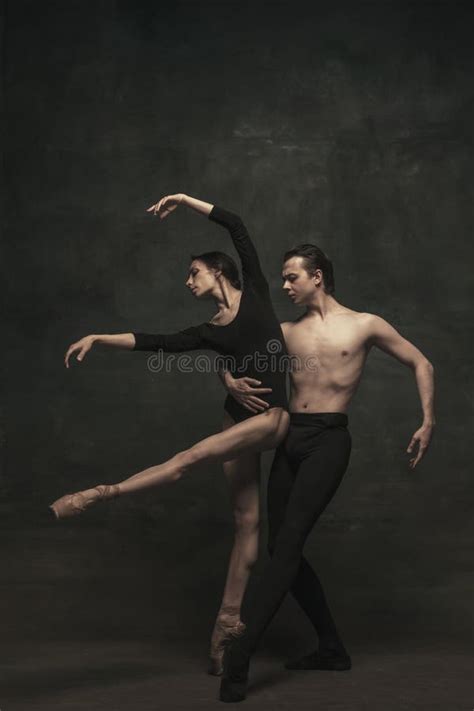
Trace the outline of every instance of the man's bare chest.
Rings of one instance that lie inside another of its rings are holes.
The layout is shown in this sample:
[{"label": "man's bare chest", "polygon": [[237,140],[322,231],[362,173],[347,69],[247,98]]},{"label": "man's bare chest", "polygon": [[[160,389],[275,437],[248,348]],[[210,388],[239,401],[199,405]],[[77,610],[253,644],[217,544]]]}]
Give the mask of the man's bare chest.
[{"label": "man's bare chest", "polygon": [[315,363],[319,362],[323,366],[337,366],[363,359],[366,354],[367,340],[363,328],[347,319],[336,326],[305,325],[304,323],[293,326],[285,336],[289,354],[295,356],[301,361],[311,359]]}]

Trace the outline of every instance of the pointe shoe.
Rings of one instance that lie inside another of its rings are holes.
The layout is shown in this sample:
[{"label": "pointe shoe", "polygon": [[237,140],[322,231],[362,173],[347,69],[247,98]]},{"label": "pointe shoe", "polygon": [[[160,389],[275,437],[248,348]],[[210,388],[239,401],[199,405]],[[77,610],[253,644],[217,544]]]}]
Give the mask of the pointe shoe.
[{"label": "pointe shoe", "polygon": [[[119,485],[99,485],[91,489],[65,495],[54,502],[49,507],[53,512],[57,519],[75,516],[80,514],[93,503],[116,497],[120,492]],[[93,494],[94,490],[98,494]]]},{"label": "pointe shoe", "polygon": [[246,630],[246,625],[238,619],[233,619],[231,622],[218,616],[214,629],[211,642],[208,671],[209,675],[220,676],[223,672],[223,657],[226,645],[230,641],[240,636]]}]

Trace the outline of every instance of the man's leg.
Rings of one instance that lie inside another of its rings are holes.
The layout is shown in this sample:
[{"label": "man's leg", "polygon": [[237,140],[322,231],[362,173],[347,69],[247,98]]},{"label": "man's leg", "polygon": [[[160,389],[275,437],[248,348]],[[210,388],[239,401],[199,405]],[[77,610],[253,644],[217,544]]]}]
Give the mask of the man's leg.
[{"label": "man's leg", "polygon": [[[319,653],[304,657],[296,662],[288,664],[286,668],[317,668],[325,665],[318,658],[335,655],[347,658],[347,653],[341,640],[331,613],[319,578],[304,556],[301,556],[299,567],[291,586],[291,593],[312,623],[318,635],[319,643]],[[286,511],[292,487],[298,474],[300,459],[294,458],[290,463],[290,456],[286,449],[286,439],[277,449],[272,465],[268,483],[267,504],[269,529],[268,540],[268,550],[271,557],[274,553],[277,536],[285,518]],[[312,467],[311,456],[305,466]],[[291,439],[291,424],[288,438]]]},{"label": "man's leg", "polygon": [[312,443],[312,452],[301,464],[290,494],[284,519],[276,537],[273,555],[267,566],[261,582],[255,593],[250,615],[244,621],[247,627],[243,635],[230,644],[224,659],[224,676],[221,686],[220,698],[224,701],[239,701],[245,697],[249,660],[267,626],[276,612],[297,574],[301,561],[304,544],[314,524],[335,493],[347,467],[351,445],[350,435],[346,427],[336,426],[323,429]]}]

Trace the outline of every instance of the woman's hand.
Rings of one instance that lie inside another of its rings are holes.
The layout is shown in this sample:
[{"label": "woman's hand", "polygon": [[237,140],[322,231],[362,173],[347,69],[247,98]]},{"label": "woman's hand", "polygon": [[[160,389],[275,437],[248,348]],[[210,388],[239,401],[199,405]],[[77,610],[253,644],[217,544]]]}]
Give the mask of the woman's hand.
[{"label": "woman's hand", "polygon": [[433,432],[433,424],[428,424],[426,425],[422,425],[413,435],[407,449],[407,453],[415,455],[409,460],[409,466],[412,470],[423,457],[430,443]]},{"label": "woman's hand", "polygon": [[69,368],[69,359],[74,353],[78,354],[76,358],[78,361],[82,361],[85,356],[89,351],[94,343],[96,339],[94,335],[89,335],[72,344],[68,349],[65,355],[65,364],[66,368]]},{"label": "woman's hand", "polygon": [[225,385],[227,390],[231,396],[248,410],[254,414],[265,411],[269,406],[269,404],[257,396],[272,392],[272,388],[259,387],[262,382],[249,377],[245,377],[234,379],[228,371],[225,375]]},{"label": "woman's hand", "polygon": [[158,214],[161,220],[169,214],[182,202],[184,198],[184,194],[178,193],[179,194],[169,195],[164,197],[158,202],[147,209],[147,212],[153,212],[154,215]]}]

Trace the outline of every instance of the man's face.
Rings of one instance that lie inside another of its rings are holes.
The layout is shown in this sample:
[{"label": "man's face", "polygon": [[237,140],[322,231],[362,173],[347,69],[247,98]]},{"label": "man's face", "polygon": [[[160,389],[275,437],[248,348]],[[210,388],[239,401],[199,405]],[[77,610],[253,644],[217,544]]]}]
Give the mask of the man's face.
[{"label": "man's face", "polygon": [[295,256],[284,262],[282,272],[283,285],[282,287],[294,304],[303,304],[308,303],[314,297],[315,291],[315,276],[319,277],[320,272],[318,269],[315,275],[310,275],[304,267],[305,261],[303,257]]},{"label": "man's face", "polygon": [[205,263],[199,260],[193,260],[190,266],[188,276],[186,281],[186,285],[191,291],[196,298],[210,298],[216,285],[216,274]]}]

